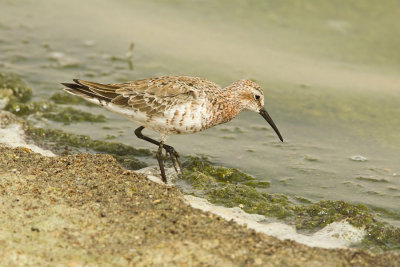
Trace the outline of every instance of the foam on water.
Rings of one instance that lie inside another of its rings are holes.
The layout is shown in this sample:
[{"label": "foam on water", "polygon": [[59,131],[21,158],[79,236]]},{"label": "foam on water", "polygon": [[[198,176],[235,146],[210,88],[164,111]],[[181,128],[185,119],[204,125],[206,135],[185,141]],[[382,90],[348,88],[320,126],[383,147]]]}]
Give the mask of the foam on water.
[{"label": "foam on water", "polygon": [[11,147],[24,147],[29,149],[33,151],[34,152],[39,153],[45,156],[55,156],[55,154],[48,150],[45,150],[33,144],[30,144],[26,143],[25,138],[25,134],[21,124],[16,123],[12,123],[2,128],[0,128],[0,143]]},{"label": "foam on water", "polygon": [[[276,237],[282,240],[292,240],[312,247],[333,248],[348,248],[350,245],[360,243],[366,234],[364,229],[358,229],[349,224],[347,221],[333,222],[322,229],[310,235],[301,234],[296,231],[295,227],[279,222],[268,223],[266,217],[262,215],[245,213],[240,207],[229,208],[215,205],[209,202],[205,199],[186,194],[184,197],[188,204],[195,208],[215,214],[226,220],[232,220],[241,225],[245,225],[249,228],[268,235]],[[157,166],[150,166],[137,171],[146,175],[148,179],[160,184],[163,184],[158,174],[159,170]],[[170,175],[176,175],[174,169],[170,168],[166,168],[166,174],[169,181],[175,179]]]},{"label": "foam on water", "polygon": [[273,222],[275,223],[262,223],[266,221],[266,217],[262,215],[252,214],[248,214],[238,207],[228,208],[211,204],[207,200],[186,194],[185,199],[192,207],[202,210],[210,212],[220,216],[226,220],[233,220],[241,225],[247,225],[247,227],[256,231],[284,240],[289,239],[312,247],[333,248],[347,248],[352,244],[360,243],[365,235],[365,231],[362,229],[357,229],[345,221],[331,223],[319,231],[311,235],[306,235],[297,233],[294,227],[283,223]]}]

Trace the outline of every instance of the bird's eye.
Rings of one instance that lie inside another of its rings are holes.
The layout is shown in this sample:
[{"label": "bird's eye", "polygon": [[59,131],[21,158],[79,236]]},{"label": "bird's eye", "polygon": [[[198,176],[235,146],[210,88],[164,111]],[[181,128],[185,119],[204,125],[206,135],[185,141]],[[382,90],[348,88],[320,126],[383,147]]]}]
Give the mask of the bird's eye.
[{"label": "bird's eye", "polygon": [[257,101],[258,100],[260,99],[260,95],[254,95],[254,97]]}]

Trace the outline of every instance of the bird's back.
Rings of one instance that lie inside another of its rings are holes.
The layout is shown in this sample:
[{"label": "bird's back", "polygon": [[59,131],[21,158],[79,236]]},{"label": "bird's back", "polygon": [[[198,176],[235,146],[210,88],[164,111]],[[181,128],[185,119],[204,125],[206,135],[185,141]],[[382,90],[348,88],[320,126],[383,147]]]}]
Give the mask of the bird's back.
[{"label": "bird's back", "polygon": [[162,77],[145,79],[122,83],[112,84],[103,84],[81,80],[74,80],[75,83],[63,83],[67,87],[65,90],[72,94],[80,96],[91,102],[101,105],[112,111],[122,114],[137,122],[145,127],[150,128],[165,135],[197,132],[207,127],[207,123],[212,115],[211,113],[211,103],[222,90],[219,86],[212,82],[201,78],[184,76],[166,76]]}]

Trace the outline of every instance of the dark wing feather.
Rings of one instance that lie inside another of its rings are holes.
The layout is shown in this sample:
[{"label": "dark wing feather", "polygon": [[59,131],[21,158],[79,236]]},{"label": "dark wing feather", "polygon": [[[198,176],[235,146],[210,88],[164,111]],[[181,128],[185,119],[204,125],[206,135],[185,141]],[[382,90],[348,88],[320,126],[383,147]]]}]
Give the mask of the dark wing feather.
[{"label": "dark wing feather", "polygon": [[116,93],[116,91],[118,88],[118,87],[105,84],[103,84],[92,82],[82,80],[74,79],[75,82],[80,85],[85,87],[89,90],[98,95],[104,96],[104,97],[112,99],[116,98],[119,94]]},{"label": "dark wing feather", "polygon": [[69,88],[65,88],[64,90],[72,94],[85,98],[93,98],[101,100],[108,102],[110,102],[111,99],[97,94],[93,92],[84,86],[83,86],[79,84],[65,83],[63,83],[61,84]]}]

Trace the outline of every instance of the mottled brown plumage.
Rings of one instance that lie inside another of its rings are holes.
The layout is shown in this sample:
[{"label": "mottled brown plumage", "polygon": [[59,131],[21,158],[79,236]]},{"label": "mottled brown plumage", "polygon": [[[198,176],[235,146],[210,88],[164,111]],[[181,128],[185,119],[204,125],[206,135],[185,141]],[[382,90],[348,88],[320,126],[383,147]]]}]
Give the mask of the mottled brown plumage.
[{"label": "mottled brown plumage", "polygon": [[[264,117],[273,128],[281,140],[283,140],[276,126],[264,108],[264,97],[263,92],[257,84],[248,80],[238,81],[225,88],[221,88],[217,84],[201,78],[182,76],[163,76],[165,77],[152,78],[114,84],[103,84],[76,79],[73,83],[62,83],[68,88],[64,89],[72,94],[80,96],[91,102],[101,105],[112,111],[124,115],[143,126],[135,132],[138,137],[158,145],[165,148],[171,155],[171,159],[179,161],[178,155],[173,148],[163,144],[169,135],[194,133],[229,121],[238,115],[244,109],[255,111]],[[140,134],[143,128],[148,128],[160,133],[162,142],[158,142]],[[165,181],[162,165],[159,160],[162,176]]]}]

